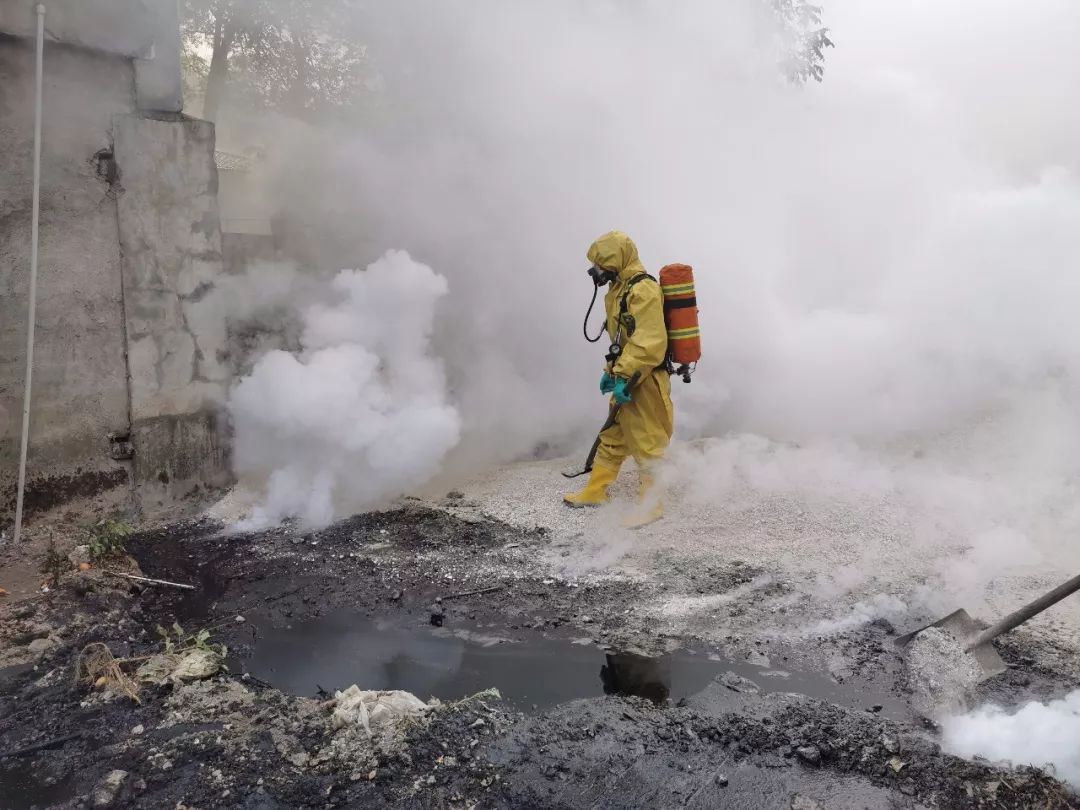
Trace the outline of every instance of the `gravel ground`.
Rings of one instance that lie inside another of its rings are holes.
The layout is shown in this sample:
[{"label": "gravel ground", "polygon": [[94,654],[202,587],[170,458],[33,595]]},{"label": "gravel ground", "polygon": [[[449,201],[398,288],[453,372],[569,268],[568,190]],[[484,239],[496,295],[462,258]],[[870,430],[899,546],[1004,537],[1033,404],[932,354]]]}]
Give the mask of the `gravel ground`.
[{"label": "gravel ground", "polygon": [[[911,454],[863,454],[857,451],[776,445],[750,437],[685,444],[673,453],[674,464],[668,475],[667,515],[662,521],[633,533],[619,528],[619,518],[632,504],[637,477],[629,463],[613,491],[613,504],[598,510],[571,510],[562,505],[561,495],[579,484],[558,474],[580,463],[576,458],[509,466],[459,487],[463,498],[443,506],[459,516],[485,514],[519,527],[548,529],[551,541],[538,563],[565,576],[585,579],[605,577],[660,584],[658,598],[647,607],[670,631],[716,640],[736,632],[790,638],[840,634],[881,617],[904,628],[962,607],[989,622],[1068,579],[1079,551],[1060,539],[1068,520],[1053,518],[1070,489],[1059,489],[1036,500],[1030,492],[1019,493],[1004,480],[981,480]],[[1080,597],[1059,604],[1014,634],[1043,644],[1080,651]],[[730,567],[735,560],[752,572],[740,592],[719,594],[701,581],[716,566]],[[736,610],[743,597],[752,597],[744,612]],[[1080,672],[1075,654],[1070,665]]]}]

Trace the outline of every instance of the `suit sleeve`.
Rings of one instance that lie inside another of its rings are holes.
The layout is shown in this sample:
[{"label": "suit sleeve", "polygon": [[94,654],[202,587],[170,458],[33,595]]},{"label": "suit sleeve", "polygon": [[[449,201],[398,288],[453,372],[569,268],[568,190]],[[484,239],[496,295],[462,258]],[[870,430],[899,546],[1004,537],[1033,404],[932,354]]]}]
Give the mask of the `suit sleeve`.
[{"label": "suit sleeve", "polygon": [[628,312],[634,319],[636,328],[625,344],[621,355],[614,365],[613,372],[616,376],[630,378],[639,371],[642,379],[663,363],[667,356],[668,342],[663,309],[663,296],[658,283],[646,279],[636,284],[631,288],[627,302]]}]

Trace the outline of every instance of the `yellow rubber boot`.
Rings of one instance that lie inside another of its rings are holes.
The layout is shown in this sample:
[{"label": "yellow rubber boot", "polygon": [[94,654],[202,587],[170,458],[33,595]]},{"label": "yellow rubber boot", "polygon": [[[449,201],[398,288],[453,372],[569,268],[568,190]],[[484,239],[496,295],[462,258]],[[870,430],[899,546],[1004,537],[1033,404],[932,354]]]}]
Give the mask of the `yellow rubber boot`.
[{"label": "yellow rubber boot", "polygon": [[581,491],[564,496],[564,501],[567,505],[577,508],[605,505],[608,501],[608,489],[617,477],[619,471],[598,465],[594,465],[587,484]]},{"label": "yellow rubber boot", "polygon": [[634,511],[623,519],[622,526],[628,529],[639,529],[660,520],[664,514],[663,502],[654,476],[650,473],[643,470],[640,473],[640,493],[638,503]]}]

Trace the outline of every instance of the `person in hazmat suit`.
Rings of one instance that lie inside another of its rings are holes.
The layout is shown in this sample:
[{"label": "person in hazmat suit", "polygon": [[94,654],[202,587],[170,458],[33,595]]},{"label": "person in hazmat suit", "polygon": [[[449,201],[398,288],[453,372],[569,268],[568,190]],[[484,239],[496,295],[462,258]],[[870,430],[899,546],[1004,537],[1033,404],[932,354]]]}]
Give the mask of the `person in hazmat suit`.
[{"label": "person in hazmat suit", "polygon": [[639,259],[637,247],[627,234],[615,230],[597,239],[588,250],[587,257],[593,265],[589,272],[596,284],[609,283],[605,297],[606,329],[614,345],[600,383],[601,392],[611,395],[611,404],[620,406],[615,423],[602,431],[589,480],[582,491],[564,496],[565,503],[574,507],[597,506],[607,503],[609,486],[616,480],[625,458],[633,456],[639,469],[640,495],[637,509],[623,522],[629,529],[644,526],[663,517],[663,503],[655,484],[658,464],[663,458],[673,432],[673,408],[670,377],[667,367],[668,337],[664,315],[662,290],[658,282],[647,274]]}]

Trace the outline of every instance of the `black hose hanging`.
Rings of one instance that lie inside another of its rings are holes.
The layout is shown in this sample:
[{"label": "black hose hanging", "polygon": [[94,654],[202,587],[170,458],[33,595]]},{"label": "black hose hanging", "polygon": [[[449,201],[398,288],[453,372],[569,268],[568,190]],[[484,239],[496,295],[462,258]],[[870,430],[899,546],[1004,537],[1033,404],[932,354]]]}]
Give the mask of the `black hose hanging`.
[{"label": "black hose hanging", "polygon": [[583,332],[586,340],[591,343],[595,343],[599,341],[603,335],[606,328],[606,319],[600,330],[595,338],[591,338],[588,333],[587,324],[598,295],[599,285],[594,285],[593,295],[584,320],[583,327]]}]

